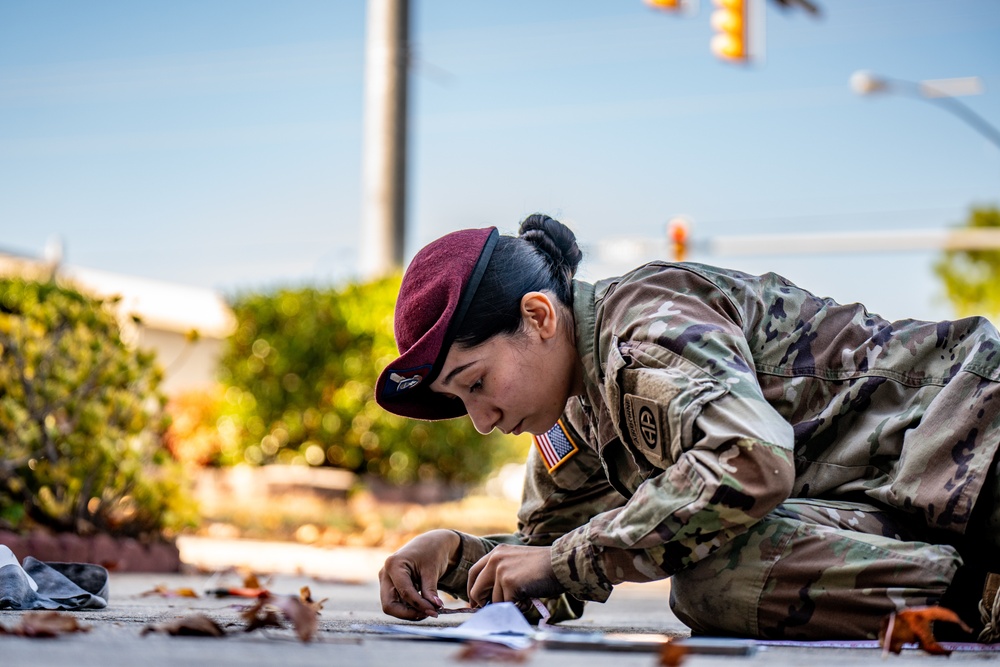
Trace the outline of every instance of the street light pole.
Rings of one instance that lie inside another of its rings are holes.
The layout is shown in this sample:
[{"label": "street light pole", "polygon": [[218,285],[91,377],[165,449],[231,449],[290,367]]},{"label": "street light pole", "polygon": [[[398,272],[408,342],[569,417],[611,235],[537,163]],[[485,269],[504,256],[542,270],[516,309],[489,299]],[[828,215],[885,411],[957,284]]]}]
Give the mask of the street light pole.
[{"label": "street light pole", "polygon": [[860,95],[868,95],[884,92],[894,92],[915,97],[934,104],[956,115],[1000,149],[1000,131],[953,96],[957,94],[971,94],[981,92],[977,78],[970,78],[943,80],[937,82],[927,81],[918,83],[885,77],[880,77],[866,71],[857,71],[850,77],[851,90]]},{"label": "street light pole", "polygon": [[366,50],[363,179],[361,272],[365,278],[378,278],[402,267],[406,208],[407,82],[409,50],[408,0],[368,0]]}]

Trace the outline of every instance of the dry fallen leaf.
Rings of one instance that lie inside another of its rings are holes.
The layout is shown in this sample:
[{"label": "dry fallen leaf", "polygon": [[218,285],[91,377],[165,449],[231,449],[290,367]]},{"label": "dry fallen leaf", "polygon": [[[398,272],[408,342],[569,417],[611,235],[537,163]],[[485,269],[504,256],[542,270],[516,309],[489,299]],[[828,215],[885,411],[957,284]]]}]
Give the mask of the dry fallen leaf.
[{"label": "dry fallen leaf", "polygon": [[39,612],[28,612],[23,615],[18,625],[8,629],[0,624],[0,634],[6,634],[30,638],[51,638],[64,634],[89,631],[91,627],[79,623],[73,616],[55,611],[43,611]]},{"label": "dry fallen leaf", "polygon": [[328,598],[323,599],[315,602],[312,598],[309,586],[304,586],[300,588],[300,600],[318,614],[322,609],[324,604]]},{"label": "dry fallen leaf", "polygon": [[299,598],[292,596],[271,596],[269,603],[275,606],[291,621],[300,640],[304,641],[310,641],[316,633],[318,626],[318,611],[305,603]]},{"label": "dry fallen leaf", "polygon": [[455,656],[456,661],[488,661],[518,663],[525,663],[532,653],[532,648],[522,649],[516,649],[500,644],[488,642],[479,642],[474,641],[466,643],[463,647]]},{"label": "dry fallen leaf", "polygon": [[322,603],[306,602],[300,597],[285,595],[276,595],[266,592],[259,595],[255,604],[243,612],[242,616],[248,623],[247,631],[261,627],[267,627],[281,624],[273,622],[278,620],[267,607],[273,607],[279,610],[285,618],[291,622],[300,640],[304,642],[311,640],[317,631],[318,625],[318,607]]},{"label": "dry fallen leaf", "polygon": [[173,636],[187,636],[220,637],[225,635],[225,631],[213,620],[202,614],[191,614],[175,620],[163,623],[148,625],[139,633],[143,636],[150,633],[161,632]]},{"label": "dry fallen leaf", "polygon": [[[220,597],[238,597],[255,598],[267,590],[267,581],[262,582],[259,576],[244,568],[229,568],[214,572],[206,586],[205,594]],[[235,574],[240,577],[241,584],[220,584],[224,577]]]},{"label": "dry fallen leaf", "polygon": [[266,589],[256,588],[250,588],[232,587],[230,588],[218,588],[206,590],[206,594],[213,595],[217,597],[232,597],[257,598],[261,595],[267,593]]},{"label": "dry fallen leaf", "polygon": [[243,588],[254,588],[261,589],[262,587],[256,574],[250,572],[245,574],[243,582]]},{"label": "dry fallen leaf", "polygon": [[200,596],[191,588],[182,588],[170,589],[163,585],[157,585],[151,590],[141,593],[141,597],[154,596],[154,595],[167,598],[178,597],[185,597],[196,598]]},{"label": "dry fallen leaf", "polygon": [[936,606],[932,607],[916,607],[889,614],[883,621],[879,637],[884,653],[900,653],[905,643],[916,642],[920,648],[929,653],[947,655],[951,652],[937,643],[932,631],[932,622],[943,621],[957,624],[969,633],[973,632],[954,612],[947,608]]},{"label": "dry fallen leaf", "polygon": [[258,629],[268,627],[274,627],[281,628],[283,626],[276,610],[272,608],[263,608],[263,605],[255,605],[252,609],[253,613],[249,615],[248,611],[243,612],[243,616],[247,621],[247,625],[244,629],[245,632],[251,632]]},{"label": "dry fallen leaf", "polygon": [[671,642],[667,642],[662,647],[660,651],[659,660],[658,664],[664,667],[676,667],[684,661],[689,652],[687,647]]},{"label": "dry fallen leaf", "polygon": [[367,583],[365,579],[358,577],[321,577],[315,576],[311,579],[318,583],[341,585],[360,586],[366,585]]}]

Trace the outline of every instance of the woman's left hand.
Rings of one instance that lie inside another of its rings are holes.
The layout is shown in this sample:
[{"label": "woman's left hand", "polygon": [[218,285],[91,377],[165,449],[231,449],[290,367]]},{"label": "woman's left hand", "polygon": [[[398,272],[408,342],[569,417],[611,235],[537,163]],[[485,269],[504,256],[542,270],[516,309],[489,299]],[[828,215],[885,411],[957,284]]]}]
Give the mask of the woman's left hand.
[{"label": "woman's left hand", "polygon": [[563,590],[556,577],[551,564],[550,547],[533,547],[501,544],[477,562],[470,570],[468,580],[468,597],[473,605],[484,606],[488,603],[505,601],[522,602],[535,598],[550,597],[561,594]]}]

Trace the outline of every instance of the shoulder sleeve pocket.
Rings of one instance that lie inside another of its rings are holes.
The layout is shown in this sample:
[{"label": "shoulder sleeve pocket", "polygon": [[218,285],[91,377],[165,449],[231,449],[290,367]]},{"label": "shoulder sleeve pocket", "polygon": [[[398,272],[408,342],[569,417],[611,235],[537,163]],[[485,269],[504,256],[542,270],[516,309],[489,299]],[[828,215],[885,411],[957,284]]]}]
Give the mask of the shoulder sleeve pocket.
[{"label": "shoulder sleeve pocket", "polygon": [[665,469],[674,463],[684,451],[691,448],[695,437],[694,425],[705,404],[727,393],[728,388],[691,362],[663,347],[649,344],[620,344],[616,339],[611,347],[605,377],[605,387],[612,419],[623,440],[631,444],[633,450],[658,467]]}]

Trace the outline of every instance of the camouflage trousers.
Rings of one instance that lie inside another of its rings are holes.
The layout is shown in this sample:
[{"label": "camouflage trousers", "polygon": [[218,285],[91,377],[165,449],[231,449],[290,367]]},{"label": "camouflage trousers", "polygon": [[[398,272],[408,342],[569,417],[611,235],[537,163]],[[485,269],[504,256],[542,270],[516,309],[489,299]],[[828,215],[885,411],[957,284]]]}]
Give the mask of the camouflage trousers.
[{"label": "camouflage trousers", "polygon": [[680,620],[692,628],[694,633],[784,639],[876,639],[882,618],[893,611],[912,606],[933,605],[942,601],[964,560],[956,547],[916,540],[885,511],[869,505],[824,500],[796,499],[787,501],[748,532],[671,578],[671,607]]}]

